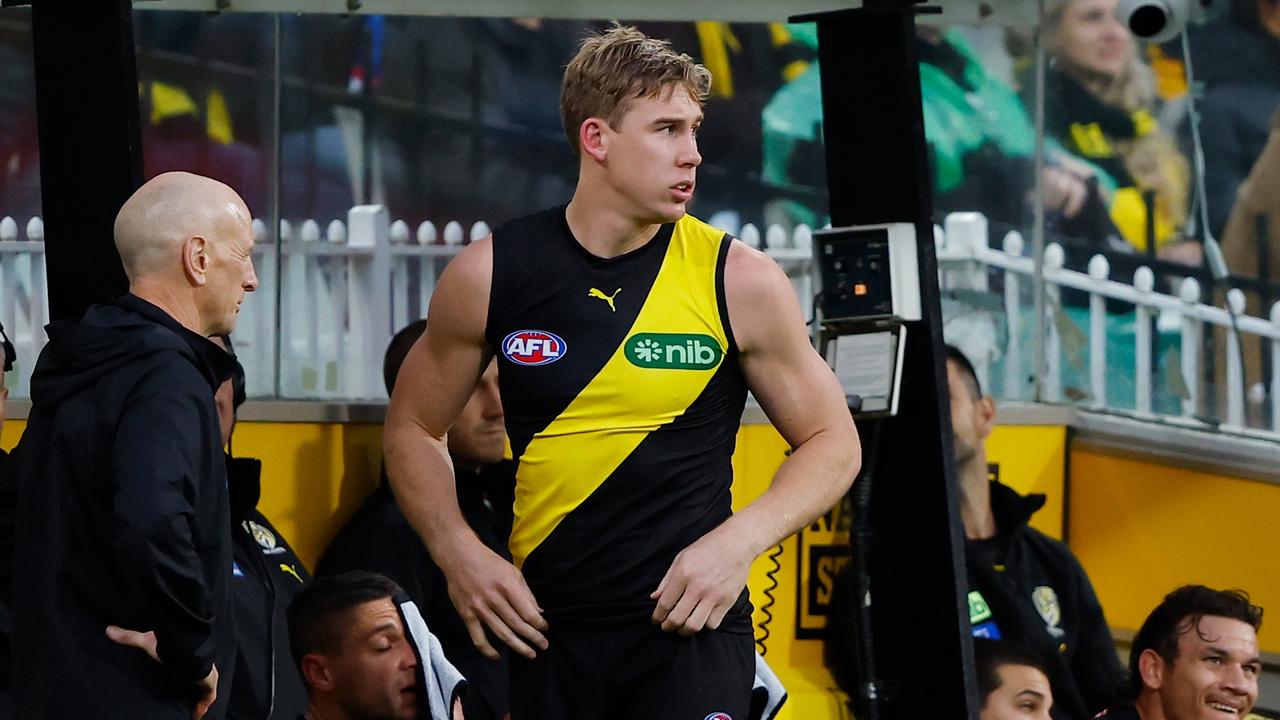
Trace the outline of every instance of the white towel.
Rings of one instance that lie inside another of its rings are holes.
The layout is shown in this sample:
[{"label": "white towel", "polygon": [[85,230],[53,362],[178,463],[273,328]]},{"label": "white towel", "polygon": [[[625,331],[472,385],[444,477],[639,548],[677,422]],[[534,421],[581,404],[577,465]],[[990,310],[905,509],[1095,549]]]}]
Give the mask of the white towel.
[{"label": "white towel", "polygon": [[452,708],[467,685],[466,680],[445,656],[438,640],[429,630],[419,610],[414,603],[406,598],[398,598],[398,605],[406,630],[418,657],[419,677],[423,684],[423,698],[430,720],[453,720]]},{"label": "white towel", "polygon": [[755,676],[748,720],[773,720],[788,698],[785,688],[760,654],[756,652],[755,659]]}]

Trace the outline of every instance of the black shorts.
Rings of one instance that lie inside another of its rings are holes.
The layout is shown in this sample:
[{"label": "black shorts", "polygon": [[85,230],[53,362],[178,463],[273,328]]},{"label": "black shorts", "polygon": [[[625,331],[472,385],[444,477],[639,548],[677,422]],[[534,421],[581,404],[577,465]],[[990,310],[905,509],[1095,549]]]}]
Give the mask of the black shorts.
[{"label": "black shorts", "polygon": [[573,621],[549,616],[548,648],[532,661],[511,653],[511,720],[735,720],[747,720],[755,671],[755,660],[749,602],[745,604],[745,618],[737,606],[720,628],[685,637],[665,632],[645,616],[627,621]]}]

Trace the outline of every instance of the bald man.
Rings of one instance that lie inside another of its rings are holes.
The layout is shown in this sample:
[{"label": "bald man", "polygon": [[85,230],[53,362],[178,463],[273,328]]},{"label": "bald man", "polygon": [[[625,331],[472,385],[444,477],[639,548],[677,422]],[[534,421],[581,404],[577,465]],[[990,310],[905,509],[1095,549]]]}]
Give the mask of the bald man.
[{"label": "bald man", "polygon": [[124,204],[115,223],[115,243],[130,281],[130,292],[113,302],[91,307],[81,320],[54,322],[32,378],[32,408],[26,430],[5,472],[17,495],[5,512],[13,512],[12,616],[17,717],[32,719],[81,717],[162,720],[221,716],[235,654],[231,623],[232,550],[225,468],[214,391],[232,373],[233,359],[207,337],[232,331],[244,296],[258,287],[251,257],[253,242],[250,213],[238,194],[220,182],[184,173],[167,173],[147,182]]}]

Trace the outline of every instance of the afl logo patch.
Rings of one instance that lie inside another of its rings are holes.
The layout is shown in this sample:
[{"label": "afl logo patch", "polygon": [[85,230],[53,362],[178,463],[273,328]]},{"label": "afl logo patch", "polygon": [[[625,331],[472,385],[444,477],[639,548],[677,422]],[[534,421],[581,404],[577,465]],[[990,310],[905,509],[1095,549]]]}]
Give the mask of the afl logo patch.
[{"label": "afl logo patch", "polygon": [[502,341],[502,353],[511,362],[525,366],[537,366],[549,364],[562,358],[566,350],[565,342],[555,334],[538,330],[521,330],[510,334]]}]

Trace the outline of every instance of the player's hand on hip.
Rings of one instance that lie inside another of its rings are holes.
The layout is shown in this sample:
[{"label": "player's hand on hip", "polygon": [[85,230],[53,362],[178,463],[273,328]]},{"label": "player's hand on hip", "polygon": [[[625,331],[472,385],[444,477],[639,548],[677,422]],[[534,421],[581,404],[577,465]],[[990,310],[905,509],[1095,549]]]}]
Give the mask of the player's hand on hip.
[{"label": "player's hand on hip", "polygon": [[473,644],[487,657],[498,660],[499,654],[485,634],[486,628],[520,655],[534,659],[538,650],[545,650],[549,644],[543,633],[549,626],[519,569],[476,541],[475,547],[454,558],[447,573],[449,595],[465,624]]},{"label": "player's hand on hip", "polygon": [[716,629],[736,602],[746,582],[753,557],[743,550],[744,543],[740,542],[722,527],[704,536],[677,554],[665,576],[650,597],[658,601],[651,621],[661,624],[663,631],[692,635],[706,628]]}]

